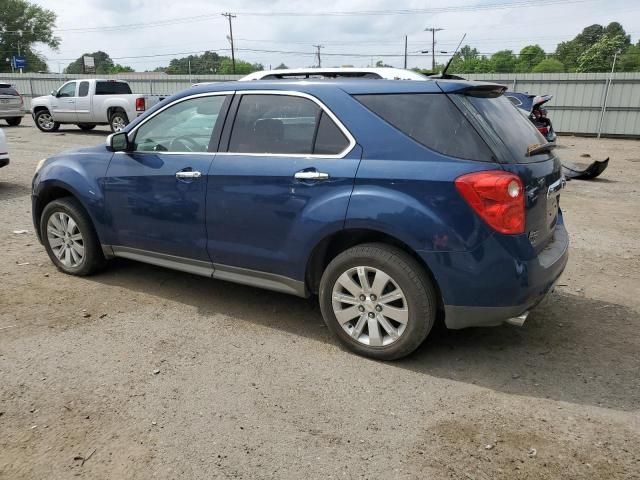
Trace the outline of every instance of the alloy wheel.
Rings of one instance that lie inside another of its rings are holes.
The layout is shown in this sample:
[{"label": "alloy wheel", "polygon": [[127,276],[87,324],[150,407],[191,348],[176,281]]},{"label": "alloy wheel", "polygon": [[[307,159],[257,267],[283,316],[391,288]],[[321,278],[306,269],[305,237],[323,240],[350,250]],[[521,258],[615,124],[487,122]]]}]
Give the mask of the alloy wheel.
[{"label": "alloy wheel", "polygon": [[112,129],[114,133],[117,133],[121,131],[125,128],[127,124],[122,116],[117,115],[112,118],[111,123]]},{"label": "alloy wheel", "polygon": [[332,292],[332,305],[334,314],[339,324],[352,339],[362,344],[373,347],[387,346],[397,341],[405,331],[409,318],[408,304],[404,292],[394,280],[386,273],[379,269],[367,266],[357,266],[346,271],[336,280]]},{"label": "alloy wheel", "polygon": [[37,121],[40,127],[45,130],[51,130],[54,126],[54,122],[50,114],[46,113],[45,113],[38,115]]},{"label": "alloy wheel", "polygon": [[85,254],[84,241],[83,237],[75,220],[70,216],[63,212],[54,212],[49,218],[47,224],[47,236],[48,242],[55,256],[65,267],[74,268],[82,264]]}]

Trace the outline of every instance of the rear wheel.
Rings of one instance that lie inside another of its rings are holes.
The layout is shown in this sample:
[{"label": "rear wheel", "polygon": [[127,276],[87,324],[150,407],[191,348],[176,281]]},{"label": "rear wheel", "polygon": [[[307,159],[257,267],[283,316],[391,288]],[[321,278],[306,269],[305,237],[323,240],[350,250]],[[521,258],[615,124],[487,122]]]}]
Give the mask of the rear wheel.
[{"label": "rear wheel", "polygon": [[435,321],[437,305],[434,287],[420,264],[403,250],[384,244],[364,244],[347,250],[336,257],[327,267],[322,277],[320,287],[320,305],[325,322],[330,329],[350,350],[365,356],[382,360],[398,359],[411,353],[424,341]]},{"label": "rear wheel", "polygon": [[127,115],[124,111],[120,110],[116,110],[110,117],[109,121],[111,130],[114,133],[120,132],[128,125],[129,121]]},{"label": "rear wheel", "polygon": [[6,120],[8,125],[11,126],[16,126],[20,125],[22,121],[22,117],[14,117],[12,118],[7,118]]},{"label": "rear wheel", "polygon": [[88,215],[78,201],[71,197],[65,197],[53,201],[44,208],[40,222],[41,239],[50,258],[56,267],[65,273],[82,276],[91,274],[98,270],[105,262],[101,247],[91,221]]},{"label": "rear wheel", "polygon": [[92,130],[97,126],[93,124],[79,124],[77,125],[81,130],[85,131],[89,131]]},{"label": "rear wheel", "polygon": [[58,130],[60,126],[60,124],[54,121],[52,116],[49,111],[45,110],[41,110],[36,113],[35,118],[35,122],[38,129],[44,132],[54,132]]}]

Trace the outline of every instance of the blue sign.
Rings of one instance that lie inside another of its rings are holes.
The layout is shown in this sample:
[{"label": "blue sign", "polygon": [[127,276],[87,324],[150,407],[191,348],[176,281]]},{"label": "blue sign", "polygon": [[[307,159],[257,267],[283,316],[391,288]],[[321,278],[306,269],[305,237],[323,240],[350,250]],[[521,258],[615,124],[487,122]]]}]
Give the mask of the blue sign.
[{"label": "blue sign", "polygon": [[27,62],[26,58],[22,56],[13,56],[11,62],[12,66],[16,69],[22,69],[26,68]]}]

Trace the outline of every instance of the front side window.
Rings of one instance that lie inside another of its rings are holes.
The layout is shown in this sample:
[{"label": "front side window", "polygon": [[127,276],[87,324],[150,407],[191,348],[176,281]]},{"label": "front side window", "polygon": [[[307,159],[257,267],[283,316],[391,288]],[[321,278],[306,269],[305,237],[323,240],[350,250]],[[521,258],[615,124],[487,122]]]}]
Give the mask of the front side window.
[{"label": "front side window", "polygon": [[450,99],[445,94],[406,94],[372,94],[358,95],[354,97],[370,110],[397,129],[419,143],[440,153],[457,158],[484,161],[492,161],[492,152],[473,126]]},{"label": "front side window", "polygon": [[69,82],[61,87],[59,91],[57,96],[62,98],[67,97],[74,97],[76,92],[76,82]]},{"label": "front side window", "polygon": [[189,99],[173,105],[155,116],[140,126],[135,134],[134,145],[134,150],[140,152],[207,152],[215,126],[224,103],[226,96],[222,95],[216,95]]},{"label": "front side window", "polygon": [[79,97],[85,97],[88,95],[89,87],[89,82],[85,81],[81,81],[79,85],[79,89],[78,94]]}]

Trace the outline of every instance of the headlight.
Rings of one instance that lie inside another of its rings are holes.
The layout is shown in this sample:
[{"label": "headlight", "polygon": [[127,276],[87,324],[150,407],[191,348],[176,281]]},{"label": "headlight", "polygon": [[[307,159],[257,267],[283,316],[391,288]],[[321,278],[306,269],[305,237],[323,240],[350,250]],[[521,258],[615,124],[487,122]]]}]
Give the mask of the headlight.
[{"label": "headlight", "polygon": [[38,173],[38,172],[42,167],[46,161],[48,159],[44,158],[46,159],[43,159],[38,162],[34,173]]}]

